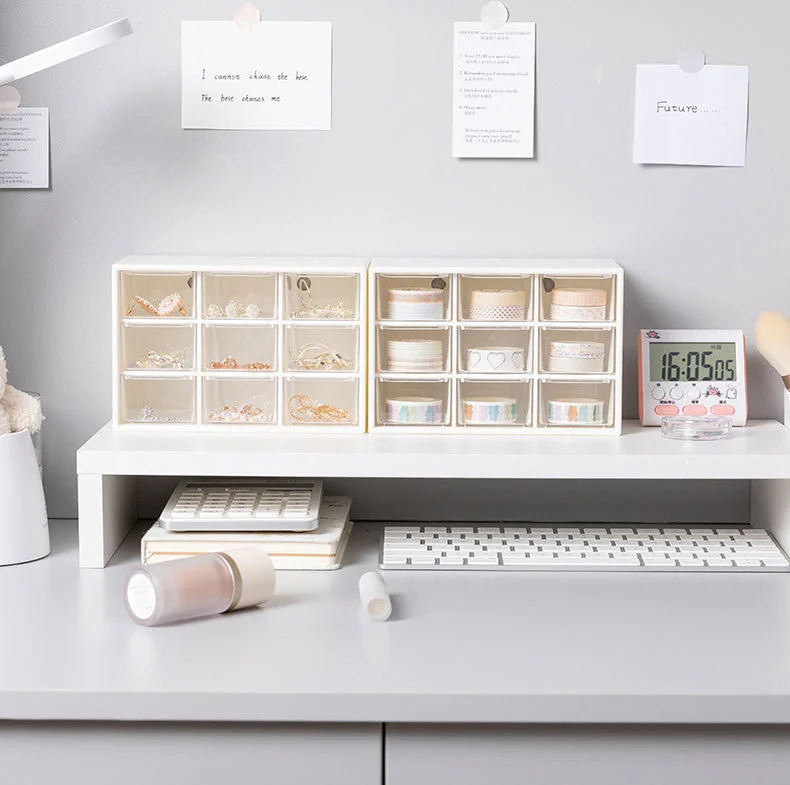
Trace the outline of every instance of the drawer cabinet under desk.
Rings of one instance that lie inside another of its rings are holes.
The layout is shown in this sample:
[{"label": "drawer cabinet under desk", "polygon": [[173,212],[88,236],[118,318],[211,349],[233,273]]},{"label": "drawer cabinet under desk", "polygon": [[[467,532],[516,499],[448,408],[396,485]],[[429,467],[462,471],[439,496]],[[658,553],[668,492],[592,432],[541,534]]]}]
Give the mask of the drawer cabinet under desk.
[{"label": "drawer cabinet under desk", "polygon": [[[499,785],[785,785],[790,769],[790,726],[733,725],[725,726],[697,725],[387,725],[385,731],[385,779],[386,785],[479,785],[484,782]],[[484,681],[485,668],[476,670]]]},{"label": "drawer cabinet under desk", "polygon": [[380,724],[249,723],[39,722],[0,722],[0,781],[9,785],[107,785],[182,785],[215,785],[219,783],[289,785],[381,785],[382,728]]}]

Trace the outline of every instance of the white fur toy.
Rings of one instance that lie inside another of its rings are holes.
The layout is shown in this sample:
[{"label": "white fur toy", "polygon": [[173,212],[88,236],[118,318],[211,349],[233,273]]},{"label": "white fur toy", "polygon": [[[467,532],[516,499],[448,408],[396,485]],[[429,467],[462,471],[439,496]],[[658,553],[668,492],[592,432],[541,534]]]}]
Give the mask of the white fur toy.
[{"label": "white fur toy", "polygon": [[9,385],[7,381],[7,367],[2,347],[0,347],[0,436],[9,433],[22,431],[26,429],[35,434],[41,427],[43,419],[40,404],[35,398]]}]

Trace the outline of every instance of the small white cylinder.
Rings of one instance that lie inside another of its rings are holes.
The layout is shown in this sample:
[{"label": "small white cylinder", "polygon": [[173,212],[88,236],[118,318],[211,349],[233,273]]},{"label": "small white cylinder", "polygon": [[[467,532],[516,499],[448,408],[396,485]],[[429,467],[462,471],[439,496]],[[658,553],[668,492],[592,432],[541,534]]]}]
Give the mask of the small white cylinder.
[{"label": "small white cylinder", "polygon": [[359,590],[362,607],[366,615],[373,621],[385,621],[390,617],[392,609],[390,597],[385,583],[380,573],[371,571],[362,575],[359,581]]}]

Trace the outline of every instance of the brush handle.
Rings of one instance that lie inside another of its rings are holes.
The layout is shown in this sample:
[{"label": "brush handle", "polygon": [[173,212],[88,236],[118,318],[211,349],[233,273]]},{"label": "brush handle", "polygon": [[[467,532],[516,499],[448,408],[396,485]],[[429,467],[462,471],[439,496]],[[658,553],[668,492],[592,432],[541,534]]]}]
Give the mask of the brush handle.
[{"label": "brush handle", "polygon": [[782,379],[784,383],[787,390],[790,391],[790,374],[782,376]]}]

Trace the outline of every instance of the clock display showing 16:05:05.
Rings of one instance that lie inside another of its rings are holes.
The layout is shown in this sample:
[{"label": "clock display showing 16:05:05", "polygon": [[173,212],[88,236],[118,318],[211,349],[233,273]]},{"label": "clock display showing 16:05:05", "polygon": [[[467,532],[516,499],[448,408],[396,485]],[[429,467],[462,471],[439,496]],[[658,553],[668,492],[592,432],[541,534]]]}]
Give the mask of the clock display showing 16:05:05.
[{"label": "clock display showing 16:05:05", "polygon": [[681,382],[736,381],[736,352],[734,343],[671,343],[657,342],[650,344],[650,381]]}]

